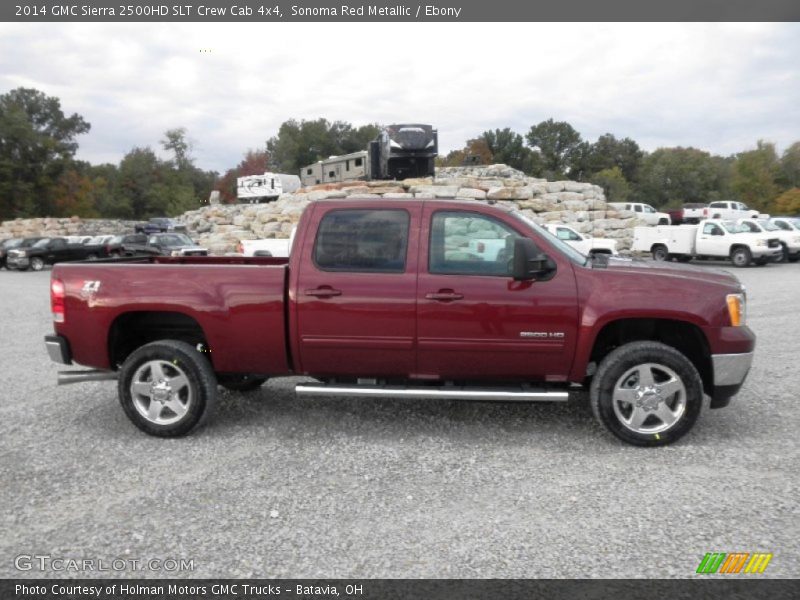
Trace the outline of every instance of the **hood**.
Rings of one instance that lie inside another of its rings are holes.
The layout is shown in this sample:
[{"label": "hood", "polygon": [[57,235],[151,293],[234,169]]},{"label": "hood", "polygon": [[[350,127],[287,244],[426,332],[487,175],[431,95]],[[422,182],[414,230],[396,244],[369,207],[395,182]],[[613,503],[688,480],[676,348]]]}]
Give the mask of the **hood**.
[{"label": "hood", "polygon": [[628,272],[641,275],[652,275],[660,278],[671,277],[683,280],[701,280],[707,283],[714,283],[738,289],[742,287],[737,277],[725,270],[716,268],[701,267],[685,264],[645,260],[633,258],[609,257],[606,269],[616,272]]}]

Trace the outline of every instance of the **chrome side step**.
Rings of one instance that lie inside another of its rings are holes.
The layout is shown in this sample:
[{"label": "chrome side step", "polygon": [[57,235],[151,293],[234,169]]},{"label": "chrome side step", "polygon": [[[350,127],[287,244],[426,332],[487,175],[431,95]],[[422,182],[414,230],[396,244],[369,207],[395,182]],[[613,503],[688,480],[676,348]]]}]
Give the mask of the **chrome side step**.
[{"label": "chrome side step", "polygon": [[309,384],[301,383],[296,385],[295,391],[298,396],[344,396],[356,398],[383,398],[416,399],[432,398],[482,401],[513,402],[567,401],[569,393],[565,391],[532,390],[521,387],[507,388],[479,388],[452,386],[433,387],[429,386],[410,387],[379,385],[343,385]]},{"label": "chrome side step", "polygon": [[103,370],[85,370],[83,371],[59,371],[57,377],[57,385],[63,385],[94,381],[118,380],[118,372]]}]

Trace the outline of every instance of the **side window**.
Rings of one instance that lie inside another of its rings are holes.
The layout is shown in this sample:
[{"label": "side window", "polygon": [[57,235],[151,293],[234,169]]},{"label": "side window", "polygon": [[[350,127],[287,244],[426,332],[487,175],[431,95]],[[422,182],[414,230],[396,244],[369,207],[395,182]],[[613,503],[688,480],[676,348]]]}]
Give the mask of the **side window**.
[{"label": "side window", "polygon": [[557,230],[557,237],[562,240],[569,241],[581,241],[582,238],[570,229],[559,227]]},{"label": "side window", "polygon": [[51,248],[56,249],[63,248],[67,245],[66,244],[65,240],[61,238],[54,238],[51,243]]},{"label": "side window", "polygon": [[774,221],[773,224],[774,224],[782,230],[791,231],[791,227],[786,222],[782,221]]},{"label": "side window", "polygon": [[363,162],[362,159],[363,158],[356,158],[354,161],[355,166],[357,167],[361,167]]},{"label": "side window", "polygon": [[429,263],[429,272],[436,274],[450,274],[508,276],[510,272],[510,260],[513,256],[514,240],[520,236],[509,227],[493,218],[478,214],[464,211],[439,211],[432,216]]},{"label": "side window", "polygon": [[743,222],[742,225],[744,225],[746,229],[750,231],[750,232],[759,233],[760,231],[759,227],[755,224],[750,222]]},{"label": "side window", "polygon": [[708,223],[704,225],[703,234],[710,235],[723,235],[722,231],[716,224],[712,223]]},{"label": "side window", "polygon": [[326,271],[402,273],[405,269],[410,217],[406,210],[382,210],[343,209],[330,211],[323,218],[318,229],[314,250],[314,261],[319,269]]},{"label": "side window", "polygon": [[644,205],[644,212],[650,213],[654,213],[656,212],[655,210],[652,206],[648,205]]},{"label": "side window", "polygon": [[635,212],[643,212],[643,209],[641,205],[634,205]]},{"label": "side window", "polygon": [[306,174],[308,175],[312,175],[313,171],[311,168],[309,168],[306,170]]}]

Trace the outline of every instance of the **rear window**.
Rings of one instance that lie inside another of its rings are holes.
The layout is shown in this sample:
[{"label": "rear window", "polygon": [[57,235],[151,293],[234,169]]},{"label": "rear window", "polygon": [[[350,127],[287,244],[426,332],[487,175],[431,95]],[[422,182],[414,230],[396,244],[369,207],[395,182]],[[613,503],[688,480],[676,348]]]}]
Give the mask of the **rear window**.
[{"label": "rear window", "polygon": [[400,273],[405,270],[410,216],[405,210],[377,210],[343,209],[330,211],[323,218],[318,229],[314,250],[314,261],[318,268],[328,271],[373,272]]}]

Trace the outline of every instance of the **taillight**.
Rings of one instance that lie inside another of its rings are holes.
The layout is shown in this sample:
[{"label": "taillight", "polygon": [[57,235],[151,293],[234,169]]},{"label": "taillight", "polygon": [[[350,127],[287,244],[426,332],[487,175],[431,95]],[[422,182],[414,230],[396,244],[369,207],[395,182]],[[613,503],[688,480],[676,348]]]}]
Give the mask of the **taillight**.
[{"label": "taillight", "polygon": [[708,208],[704,208],[703,211],[704,218],[705,217],[709,216],[708,215]]},{"label": "taillight", "polygon": [[54,322],[59,323],[63,323],[65,320],[65,288],[63,282],[58,279],[53,279],[51,282],[51,308]]}]

